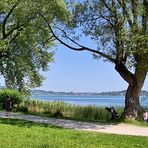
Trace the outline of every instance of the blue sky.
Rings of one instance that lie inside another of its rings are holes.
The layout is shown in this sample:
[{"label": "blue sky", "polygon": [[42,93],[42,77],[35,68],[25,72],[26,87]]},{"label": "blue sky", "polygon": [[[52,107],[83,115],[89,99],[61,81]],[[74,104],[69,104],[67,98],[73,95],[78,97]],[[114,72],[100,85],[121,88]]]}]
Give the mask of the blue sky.
[{"label": "blue sky", "polygon": [[[96,92],[111,91],[115,91],[126,90],[128,85],[127,84],[120,76],[116,71],[114,68],[114,64],[112,64],[108,62],[103,62],[102,58],[99,60],[93,59],[92,53],[84,51],[83,52],[75,51],[69,49],[62,45],[58,45],[56,50],[54,58],[55,58],[55,62],[49,64],[50,68],[50,70],[43,75],[47,78],[46,79],[43,84],[43,86],[39,88],[43,90],[62,91],[84,92]],[[79,42],[79,43],[85,46],[95,49],[97,49],[97,45],[88,38],[84,37],[83,36]],[[148,90],[148,77],[145,82],[145,84],[143,88],[144,90]]]},{"label": "blue sky", "polygon": [[[46,79],[43,84],[43,86],[39,88],[45,90],[60,91],[64,91],[85,92],[95,92],[110,91],[114,91],[123,90],[127,89],[127,84],[119,75],[114,69],[114,65],[108,62],[104,62],[101,60],[97,60],[93,59],[93,57],[90,53],[85,51],[81,52],[73,51],[65,47],[60,45],[59,47],[58,45],[55,55],[55,62],[49,64],[50,68],[50,70],[43,75],[47,78]],[[147,91],[148,85],[148,81],[147,78],[144,86],[143,89]]]},{"label": "blue sky", "polygon": [[[55,62],[49,64],[49,69],[46,73],[42,73],[45,77],[46,79],[41,87],[35,89],[40,89],[50,91],[63,91],[84,92],[93,92],[112,91],[116,91],[123,90],[127,89],[127,84],[119,75],[114,69],[114,65],[108,62],[104,62],[101,60],[95,60],[91,54],[91,53],[85,51],[81,52],[73,51],[61,45],[58,45],[56,50],[54,58],[55,58]],[[95,48],[94,44],[89,40],[82,40],[83,44],[90,47]],[[143,88],[144,90],[148,90],[148,77],[145,82],[145,84]],[[4,86],[4,81],[1,77],[0,80],[0,84]]]}]

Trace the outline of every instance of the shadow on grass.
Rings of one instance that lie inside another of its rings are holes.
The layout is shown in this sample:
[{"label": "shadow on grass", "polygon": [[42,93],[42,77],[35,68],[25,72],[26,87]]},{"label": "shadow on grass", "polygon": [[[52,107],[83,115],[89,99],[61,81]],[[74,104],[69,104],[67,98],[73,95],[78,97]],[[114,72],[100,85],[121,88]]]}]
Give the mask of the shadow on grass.
[{"label": "shadow on grass", "polygon": [[58,117],[51,115],[53,114],[47,114],[39,113],[27,112],[29,113],[25,113],[23,114],[30,115],[41,116],[42,117],[53,118],[57,119],[70,120],[81,122],[95,123],[100,124],[98,123],[106,124],[115,125],[120,123],[123,122],[123,121],[119,119],[113,120],[108,120],[110,119],[106,120],[95,120],[84,118],[79,118],[64,116],[65,115],[61,116],[56,116]]},{"label": "shadow on grass", "polygon": [[29,128],[35,126],[43,127],[47,127],[54,128],[62,129],[64,128],[54,125],[50,125],[42,123],[38,123],[31,121],[22,120],[18,119],[14,119],[4,118],[0,118],[0,124],[4,124],[16,126],[22,127],[26,127]]}]

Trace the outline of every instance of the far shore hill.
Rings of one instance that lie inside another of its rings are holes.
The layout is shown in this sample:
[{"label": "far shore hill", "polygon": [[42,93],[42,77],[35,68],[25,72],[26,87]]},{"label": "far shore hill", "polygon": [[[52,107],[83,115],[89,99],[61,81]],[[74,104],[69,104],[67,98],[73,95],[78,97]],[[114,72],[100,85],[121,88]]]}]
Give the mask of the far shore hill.
[{"label": "far shore hill", "polygon": [[[120,91],[110,91],[98,93],[99,92],[57,92],[53,91],[37,90],[30,90],[32,96],[45,96],[50,95],[48,96],[53,95],[58,95],[65,96],[63,95],[68,96],[125,96],[126,92],[126,90]],[[148,96],[148,91],[144,90],[141,91],[141,96]],[[0,90],[5,88],[4,86],[0,86]]]},{"label": "far shore hill", "polygon": [[[98,93],[96,92],[57,92],[53,91],[37,90],[31,90],[31,95],[34,96],[45,96],[50,95],[48,96],[53,95],[60,95],[64,96],[62,95],[69,96],[125,96],[126,90],[120,91],[111,91]],[[142,96],[148,96],[148,91],[143,90],[141,93]]]}]

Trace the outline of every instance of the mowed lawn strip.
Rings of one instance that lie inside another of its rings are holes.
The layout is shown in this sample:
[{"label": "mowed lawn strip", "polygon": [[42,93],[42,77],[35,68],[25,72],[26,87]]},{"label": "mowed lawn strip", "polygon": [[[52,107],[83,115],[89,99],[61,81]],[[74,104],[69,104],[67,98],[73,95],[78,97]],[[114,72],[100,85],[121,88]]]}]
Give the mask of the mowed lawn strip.
[{"label": "mowed lawn strip", "polygon": [[81,131],[69,129],[65,129],[58,127],[48,125],[40,124],[28,121],[19,120],[13,119],[1,119],[0,117],[0,148],[84,148],[116,148],[125,148],[130,148],[141,147],[145,148],[148,147],[148,137],[132,136],[125,136],[121,135],[107,134],[92,132]]}]

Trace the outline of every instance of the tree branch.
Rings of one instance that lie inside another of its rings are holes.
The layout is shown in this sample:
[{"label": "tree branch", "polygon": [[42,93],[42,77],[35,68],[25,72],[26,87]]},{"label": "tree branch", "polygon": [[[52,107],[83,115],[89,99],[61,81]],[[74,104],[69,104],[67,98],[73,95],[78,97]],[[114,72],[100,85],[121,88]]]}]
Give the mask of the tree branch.
[{"label": "tree branch", "polygon": [[44,16],[44,15],[40,13],[40,14],[43,18],[47,24],[47,25],[55,39],[65,46],[73,50],[78,51],[88,51],[99,55],[103,57],[104,58],[105,58],[114,63],[115,63],[115,59],[114,59],[110,56],[104,53],[99,51],[100,50],[95,50],[81,45],[77,43],[73,40],[68,37],[70,41],[71,41],[75,44],[79,46],[80,48],[73,47],[69,45],[63,41],[55,34],[48,21]]},{"label": "tree branch", "polygon": [[106,8],[111,12],[112,12],[112,8],[110,8],[106,2],[106,0],[102,0],[103,3]]},{"label": "tree branch", "polygon": [[6,29],[5,31],[6,27],[6,24],[8,19],[12,13],[14,9],[15,9],[18,4],[18,1],[10,10],[6,16],[2,24],[2,36],[4,40],[7,36],[6,33]]},{"label": "tree branch", "polygon": [[30,20],[34,19],[36,14],[31,14],[30,18],[29,16],[28,19],[25,20],[22,24],[18,25],[10,30],[6,35],[6,39],[9,35],[12,35],[15,30],[18,30],[20,34],[21,29],[22,30],[24,29],[22,27],[26,25]]},{"label": "tree branch", "polygon": [[133,17],[133,22],[134,26],[136,26],[138,30],[137,17],[137,2],[135,0],[131,0],[132,11]]},{"label": "tree branch", "polygon": [[129,71],[124,64],[120,62],[121,63],[116,63],[115,66],[116,71],[117,71],[124,80],[129,84],[133,83],[134,74]]},{"label": "tree branch", "polygon": [[111,22],[111,20],[102,15],[101,11],[100,14],[99,14],[101,18],[102,18],[108,22],[109,22],[109,23],[112,27],[116,26]]},{"label": "tree branch", "polygon": [[24,28],[20,28],[16,34],[10,41],[9,43],[12,43],[18,36],[23,29]]},{"label": "tree branch", "polygon": [[9,58],[7,59],[13,60],[10,56],[10,52],[9,54],[7,50],[4,54],[1,50],[0,55],[0,59],[5,58]]},{"label": "tree branch", "polygon": [[52,42],[56,40],[56,39],[52,36],[50,37],[46,40],[43,42],[42,43],[42,48],[44,48],[47,42],[50,42],[48,41]]},{"label": "tree branch", "polygon": [[143,0],[144,12],[143,11],[142,21],[143,31],[144,33],[148,33],[148,24],[147,26],[148,20],[148,0]]},{"label": "tree branch", "polygon": [[126,4],[124,0],[122,0],[122,3],[121,0],[117,0],[119,4],[122,8],[123,9],[123,13],[126,15],[127,19],[128,22],[130,27],[132,28],[133,24],[129,14],[128,11],[127,6],[126,8]]}]

